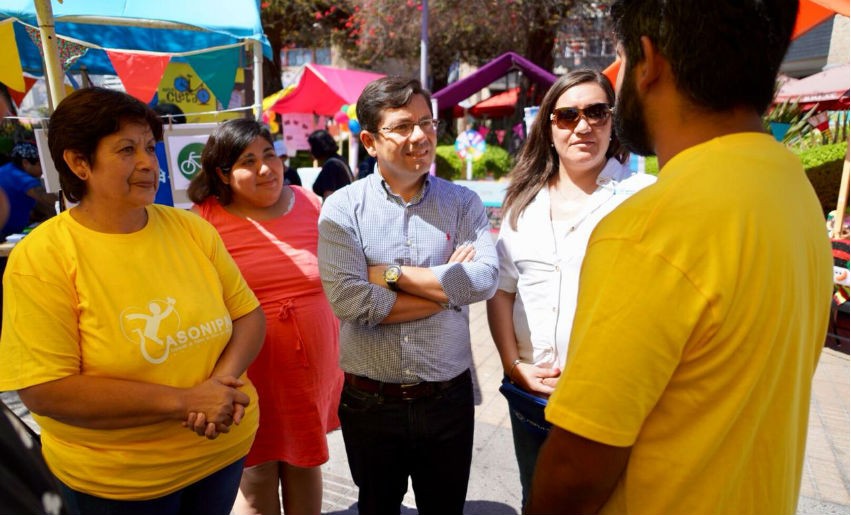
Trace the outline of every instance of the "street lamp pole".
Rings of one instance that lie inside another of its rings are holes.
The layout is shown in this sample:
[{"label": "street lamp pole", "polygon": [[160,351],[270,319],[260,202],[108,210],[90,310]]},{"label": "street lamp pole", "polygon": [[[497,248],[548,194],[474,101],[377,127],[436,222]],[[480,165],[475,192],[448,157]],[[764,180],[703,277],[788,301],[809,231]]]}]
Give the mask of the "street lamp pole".
[{"label": "street lamp pole", "polygon": [[428,0],[422,0],[421,34],[420,76],[420,82],[424,88],[429,88],[428,79]]}]

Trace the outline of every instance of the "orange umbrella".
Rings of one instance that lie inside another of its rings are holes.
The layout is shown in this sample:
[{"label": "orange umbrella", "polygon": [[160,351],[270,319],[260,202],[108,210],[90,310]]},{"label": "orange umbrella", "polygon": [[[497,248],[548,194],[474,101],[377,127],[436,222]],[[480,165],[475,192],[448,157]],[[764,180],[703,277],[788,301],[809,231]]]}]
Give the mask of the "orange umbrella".
[{"label": "orange umbrella", "polygon": [[[793,32],[792,39],[796,38],[808,31],[834,14],[840,14],[847,17],[849,16],[849,4],[848,0],[800,0],[798,16]],[[613,85],[615,84],[621,60],[617,59],[602,72],[610,79]]]}]

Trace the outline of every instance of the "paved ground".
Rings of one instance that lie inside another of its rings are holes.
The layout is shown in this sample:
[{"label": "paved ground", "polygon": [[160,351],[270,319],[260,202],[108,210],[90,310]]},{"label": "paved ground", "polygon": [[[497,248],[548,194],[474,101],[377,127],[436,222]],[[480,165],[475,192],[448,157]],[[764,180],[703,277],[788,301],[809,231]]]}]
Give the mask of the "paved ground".
[{"label": "paved ground", "polygon": [[[473,467],[464,515],[517,515],[520,511],[520,489],[506,404],[498,389],[502,376],[501,364],[487,326],[484,302],[471,306],[470,321],[475,369],[473,374],[477,396]],[[814,379],[807,452],[798,511],[798,515],[849,514],[849,355],[825,348]],[[326,489],[323,513],[327,515],[356,515],[357,491],[350,478],[341,433],[337,431],[329,435],[331,459],[323,468]],[[410,488],[401,515],[416,515],[414,498]]]},{"label": "paved ground", "polygon": [[[465,515],[517,515],[520,510],[520,488],[505,400],[497,391],[503,372],[487,326],[484,302],[471,307],[470,321],[475,369],[473,375],[476,388],[476,425],[473,464]],[[849,355],[826,348],[821,357],[814,381],[807,451],[798,515],[849,514]],[[356,515],[357,492],[351,480],[341,435],[338,430],[329,436],[331,459],[324,467],[325,497],[323,515]],[[409,489],[401,515],[412,515],[416,513],[413,495]],[[16,400],[14,394],[2,393],[0,397],[22,415],[26,411]]]}]

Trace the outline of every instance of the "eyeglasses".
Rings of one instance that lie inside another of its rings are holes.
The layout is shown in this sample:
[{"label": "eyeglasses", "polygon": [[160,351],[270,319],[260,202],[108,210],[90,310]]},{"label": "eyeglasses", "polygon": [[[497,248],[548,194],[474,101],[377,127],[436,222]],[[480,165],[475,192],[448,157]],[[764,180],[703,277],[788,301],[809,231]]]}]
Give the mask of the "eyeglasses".
[{"label": "eyeglasses", "polygon": [[383,127],[378,130],[398,136],[402,138],[409,138],[413,132],[415,126],[419,127],[424,134],[434,134],[440,125],[440,120],[432,119],[427,119],[417,122],[403,122],[390,127]]},{"label": "eyeglasses", "polygon": [[596,103],[583,108],[571,107],[564,107],[555,109],[550,115],[550,120],[555,122],[556,126],[561,129],[571,130],[578,124],[580,117],[583,117],[590,126],[598,126],[604,124],[611,117],[613,109],[606,103]]}]

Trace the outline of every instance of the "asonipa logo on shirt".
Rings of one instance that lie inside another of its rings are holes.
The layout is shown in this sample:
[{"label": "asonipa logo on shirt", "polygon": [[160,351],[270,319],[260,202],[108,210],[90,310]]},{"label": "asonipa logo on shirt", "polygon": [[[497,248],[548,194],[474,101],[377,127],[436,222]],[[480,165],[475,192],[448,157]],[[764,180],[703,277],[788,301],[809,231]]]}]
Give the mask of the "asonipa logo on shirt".
[{"label": "asonipa logo on shirt", "polygon": [[143,358],[153,364],[160,364],[167,360],[171,353],[206,341],[230,330],[231,320],[227,317],[216,318],[200,324],[182,328],[180,315],[176,307],[176,300],[170,297],[165,299],[154,299],[148,303],[147,308],[133,307],[126,308],[121,315],[121,325],[124,336],[130,341],[138,345]]}]

